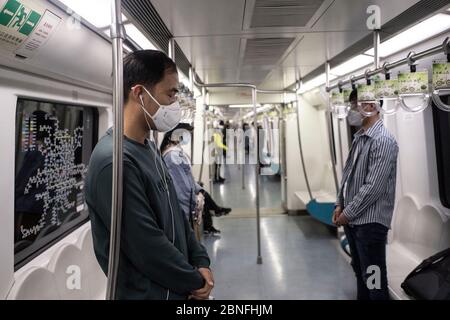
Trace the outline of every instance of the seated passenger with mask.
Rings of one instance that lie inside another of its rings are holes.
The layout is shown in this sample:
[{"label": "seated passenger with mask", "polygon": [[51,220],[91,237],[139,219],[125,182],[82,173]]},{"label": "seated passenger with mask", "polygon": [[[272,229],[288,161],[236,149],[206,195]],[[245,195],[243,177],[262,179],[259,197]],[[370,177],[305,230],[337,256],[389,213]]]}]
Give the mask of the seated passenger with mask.
[{"label": "seated passenger with mask", "polygon": [[161,144],[160,148],[164,161],[173,180],[179,202],[182,210],[186,217],[190,222],[192,227],[199,226],[201,222],[204,200],[202,193],[200,193],[202,187],[196,183],[193,177],[191,169],[191,162],[189,156],[183,151],[182,144],[186,140],[190,139],[192,126],[186,123],[180,123],[175,129],[166,133]]},{"label": "seated passenger with mask", "polygon": [[173,130],[166,133],[160,147],[161,152],[170,174],[175,183],[174,183],[180,203],[182,209],[188,219],[195,230],[198,230],[198,226],[204,221],[205,234],[216,234],[221,231],[214,228],[211,215],[210,210],[214,211],[218,214],[229,214],[231,209],[217,206],[210,196],[195,180],[192,173],[191,162],[189,157],[182,148],[182,144],[191,139],[191,133],[194,128],[190,125],[185,123],[181,123]]},{"label": "seated passenger with mask", "polygon": [[[212,274],[209,268],[210,260],[205,249],[197,240],[179,204],[172,179],[154,144],[148,140],[150,130],[169,131],[177,125],[181,117],[181,110],[177,101],[178,83],[177,68],[173,61],[162,52],[149,50],[130,53],[124,60],[124,110],[123,201],[119,267],[117,283],[117,299],[133,299],[178,300],[191,298],[198,299],[208,299],[214,284]],[[85,194],[91,220],[95,254],[102,269],[107,275],[110,238],[111,217],[113,140],[112,129],[109,129],[105,136],[99,141],[92,155],[85,183]]]}]

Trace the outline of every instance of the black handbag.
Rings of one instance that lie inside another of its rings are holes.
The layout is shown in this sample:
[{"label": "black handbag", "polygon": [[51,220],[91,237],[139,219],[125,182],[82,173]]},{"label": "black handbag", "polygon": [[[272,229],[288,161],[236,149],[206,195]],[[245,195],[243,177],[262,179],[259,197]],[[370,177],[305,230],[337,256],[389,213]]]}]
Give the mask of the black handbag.
[{"label": "black handbag", "polygon": [[410,296],[416,299],[423,300],[450,300],[450,248],[441,252],[440,252],[425,260],[409,274],[401,285],[402,289]]}]

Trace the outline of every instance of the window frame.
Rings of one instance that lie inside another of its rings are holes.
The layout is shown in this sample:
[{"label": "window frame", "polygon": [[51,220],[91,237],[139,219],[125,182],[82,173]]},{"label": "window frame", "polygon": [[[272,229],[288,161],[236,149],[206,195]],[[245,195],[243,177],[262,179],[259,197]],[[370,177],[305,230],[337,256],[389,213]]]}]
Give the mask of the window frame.
[{"label": "window frame", "polygon": [[[17,126],[17,118],[19,110],[19,103],[22,101],[27,101],[50,104],[67,108],[76,107],[86,109],[90,109],[92,117],[92,142],[91,140],[92,150],[90,150],[90,156],[99,140],[99,107],[94,105],[81,104],[64,101],[45,99],[26,96],[18,96],[17,99],[15,109],[15,148],[14,181],[16,181],[18,148],[20,144],[17,134],[19,129]],[[70,221],[64,225],[59,226],[60,233],[53,239],[45,241],[45,236],[42,240],[43,244],[38,246],[39,247],[32,252],[21,256],[22,250],[17,253],[14,252],[14,272],[16,272],[49,249],[75,231],[90,221],[88,214],[86,217],[78,221],[76,220]],[[16,215],[16,211],[14,207],[14,222]],[[86,207],[83,213],[88,213],[88,209]],[[13,245],[15,245],[17,241],[13,240]]]}]

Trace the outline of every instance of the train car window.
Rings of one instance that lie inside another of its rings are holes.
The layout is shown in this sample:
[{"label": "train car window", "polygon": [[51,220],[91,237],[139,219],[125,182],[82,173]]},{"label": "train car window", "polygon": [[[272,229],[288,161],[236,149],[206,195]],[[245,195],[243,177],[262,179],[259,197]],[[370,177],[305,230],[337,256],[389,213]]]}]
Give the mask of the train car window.
[{"label": "train car window", "polygon": [[[433,104],[433,112],[435,133],[436,149],[437,156],[438,176],[439,185],[441,202],[445,207],[450,208],[450,113],[441,110]],[[450,102],[450,96],[445,97],[441,97],[442,101],[448,105]]]},{"label": "train car window", "polygon": [[87,209],[84,204],[83,189],[83,183],[89,160],[94,144],[97,140],[96,131],[98,120],[97,112],[95,108],[68,105],[19,98],[17,105],[16,120],[15,183],[15,222],[14,226],[15,248],[15,268],[19,268],[60,239],[87,221],[88,217]]}]

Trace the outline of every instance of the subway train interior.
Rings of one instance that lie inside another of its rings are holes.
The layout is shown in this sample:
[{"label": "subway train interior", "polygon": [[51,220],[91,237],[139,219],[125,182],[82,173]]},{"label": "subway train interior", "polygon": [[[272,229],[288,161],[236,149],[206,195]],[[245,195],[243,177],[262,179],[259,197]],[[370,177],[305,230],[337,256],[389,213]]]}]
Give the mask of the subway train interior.
[{"label": "subway train interior", "polygon": [[[218,300],[354,300],[360,297],[359,279],[350,261],[363,260],[360,245],[375,224],[386,229],[386,240],[377,244],[385,261],[381,282],[391,300],[450,299],[450,132],[450,1],[443,0],[0,0],[0,97],[1,104],[0,173],[0,298],[6,300],[113,300],[125,280],[121,279],[122,253],[138,272],[141,258],[125,252],[129,230],[121,221],[128,221],[127,172],[123,165],[127,126],[124,105],[124,59],[138,52],[162,52],[175,63],[178,80],[176,99],[181,122],[192,127],[182,132],[178,150],[190,160],[189,175],[202,189],[203,201],[195,200],[203,212],[195,218],[183,220],[209,257],[214,283],[207,298]],[[92,154],[110,128],[113,182],[102,186],[110,192],[108,277],[99,263],[91,205],[86,202],[86,179]],[[156,126],[156,114],[152,118],[145,142],[159,148],[172,124]],[[163,300],[175,297],[162,278],[170,270],[154,267],[155,273],[139,275],[166,289]],[[157,259],[167,247],[154,246],[138,254]],[[374,269],[363,276],[363,283],[374,279],[375,292],[379,270]],[[346,230],[370,230],[360,236],[350,239]],[[143,105],[136,104],[141,122],[148,119]],[[174,223],[173,210],[182,206],[170,203],[170,212],[162,212]],[[150,95],[161,110],[171,107]],[[388,216],[385,225],[378,224],[375,215]],[[358,147],[361,136],[375,143]],[[149,202],[167,201],[149,193]],[[160,168],[167,169],[163,154],[159,153]],[[383,142],[393,147],[383,154]],[[380,119],[371,127],[366,124],[374,118]],[[360,177],[362,186],[354,187]]]}]

